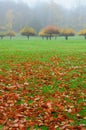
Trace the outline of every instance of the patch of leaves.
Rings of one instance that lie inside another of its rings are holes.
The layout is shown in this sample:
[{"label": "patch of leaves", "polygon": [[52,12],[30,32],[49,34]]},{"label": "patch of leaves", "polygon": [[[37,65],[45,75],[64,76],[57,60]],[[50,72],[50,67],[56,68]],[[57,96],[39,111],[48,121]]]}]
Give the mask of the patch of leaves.
[{"label": "patch of leaves", "polygon": [[[31,129],[33,130],[37,129],[41,130],[43,129],[48,130],[46,129],[53,130],[86,130],[86,90],[85,83],[86,79],[85,77],[86,73],[85,68],[86,66],[83,61],[83,64],[67,66],[66,59],[62,61],[57,57],[52,57],[49,62],[50,63],[37,61],[17,63],[14,64],[11,60],[8,64],[11,67],[8,69],[0,69],[0,128],[3,128],[3,130],[14,130],[18,129],[23,130]],[[70,57],[70,62],[76,62],[77,60],[76,58]]]}]

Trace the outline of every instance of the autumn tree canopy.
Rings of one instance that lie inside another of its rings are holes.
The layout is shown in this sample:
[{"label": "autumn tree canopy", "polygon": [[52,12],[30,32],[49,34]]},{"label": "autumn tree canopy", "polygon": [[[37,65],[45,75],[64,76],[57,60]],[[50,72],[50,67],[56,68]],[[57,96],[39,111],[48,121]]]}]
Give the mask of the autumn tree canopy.
[{"label": "autumn tree canopy", "polygon": [[31,27],[25,27],[20,30],[21,35],[27,36],[29,40],[30,35],[31,36],[32,36],[36,34],[34,29]]},{"label": "autumn tree canopy", "polygon": [[6,35],[6,28],[4,26],[0,26],[0,38],[3,39]]},{"label": "autumn tree canopy", "polygon": [[0,32],[0,38],[3,39],[6,35],[6,33],[4,33]]},{"label": "autumn tree canopy", "polygon": [[45,36],[47,38],[48,38],[48,34],[46,34],[44,29],[43,29],[37,34],[42,37],[43,40]]},{"label": "autumn tree canopy", "polygon": [[69,36],[74,36],[75,35],[75,31],[72,29],[64,29],[62,30],[60,35],[65,37],[65,38],[67,41]]},{"label": "autumn tree canopy", "polygon": [[12,37],[16,36],[16,32],[14,31],[9,31],[8,33],[7,31],[7,36],[11,37],[9,38],[12,39]]},{"label": "autumn tree canopy", "polygon": [[78,35],[83,36],[84,36],[86,40],[86,29],[82,29],[84,30],[80,30],[78,34]]},{"label": "autumn tree canopy", "polygon": [[42,36],[47,36],[45,37],[50,38],[50,41],[52,37],[58,35],[60,33],[60,29],[58,27],[51,25],[49,26],[47,26],[40,31],[39,35]]}]

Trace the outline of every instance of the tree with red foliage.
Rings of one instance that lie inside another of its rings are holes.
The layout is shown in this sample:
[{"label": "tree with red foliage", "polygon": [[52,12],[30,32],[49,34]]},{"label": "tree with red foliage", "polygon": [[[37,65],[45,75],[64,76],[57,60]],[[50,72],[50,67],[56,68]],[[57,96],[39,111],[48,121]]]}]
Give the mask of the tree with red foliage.
[{"label": "tree with red foliage", "polygon": [[[47,40],[49,37],[50,41],[53,36],[58,36],[56,35],[60,34],[60,30],[57,26],[49,25],[51,26],[47,26],[41,30],[44,30],[40,32],[43,32],[42,34],[44,34],[41,36],[46,36]],[[42,33],[38,33],[40,34]]]}]

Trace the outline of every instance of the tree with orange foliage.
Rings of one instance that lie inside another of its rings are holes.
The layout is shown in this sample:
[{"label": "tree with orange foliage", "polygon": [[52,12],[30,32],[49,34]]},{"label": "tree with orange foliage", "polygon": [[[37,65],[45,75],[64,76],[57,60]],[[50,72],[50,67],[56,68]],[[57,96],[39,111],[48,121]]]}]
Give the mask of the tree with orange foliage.
[{"label": "tree with orange foliage", "polygon": [[14,37],[16,34],[16,32],[14,31],[9,31],[7,34],[7,36],[9,36],[11,40],[13,36]]},{"label": "tree with orange foliage", "polygon": [[75,31],[72,29],[63,29],[60,34],[60,35],[65,37],[66,40],[68,40],[68,37],[71,36],[75,36]]},{"label": "tree with orange foliage", "polygon": [[6,28],[4,26],[0,26],[0,38],[3,39],[6,35]]},{"label": "tree with orange foliage", "polygon": [[6,35],[6,34],[1,32],[0,34],[0,38],[3,39]]},{"label": "tree with orange foliage", "polygon": [[45,36],[44,30],[42,30],[37,34],[42,37],[43,40]]},{"label": "tree with orange foliage", "polygon": [[20,30],[21,35],[27,36],[28,38],[29,41],[29,37],[35,35],[36,34],[34,29],[31,27],[25,27]]},{"label": "tree with orange foliage", "polygon": [[83,36],[84,36],[85,40],[86,38],[86,29],[82,29],[84,30],[80,30],[78,34],[78,35]]}]

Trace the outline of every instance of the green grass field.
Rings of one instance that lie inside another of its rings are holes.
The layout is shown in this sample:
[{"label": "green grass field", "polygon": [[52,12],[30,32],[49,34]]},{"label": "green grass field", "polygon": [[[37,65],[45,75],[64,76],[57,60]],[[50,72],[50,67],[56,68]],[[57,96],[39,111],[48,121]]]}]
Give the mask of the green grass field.
[{"label": "green grass field", "polygon": [[28,42],[28,40],[24,38],[20,39],[17,38],[13,40],[6,39],[4,40],[0,40],[0,59],[4,59],[3,60],[8,57],[11,58],[11,56],[15,55],[16,53],[16,59],[18,59],[18,58],[22,60],[25,60],[25,58],[28,58],[33,55],[34,57],[32,58],[40,58],[41,54],[42,55],[44,56],[44,60],[49,59],[47,58],[55,55],[59,55],[60,57],[65,56],[73,55],[77,55],[82,53],[83,55],[86,51],[86,41],[82,38],[71,38],[67,41],[63,38],[57,38],[57,40],[54,40],[54,39],[50,41],[51,40],[42,40],[38,38],[31,38]]},{"label": "green grass field", "polygon": [[25,38],[18,37],[11,40],[7,39],[0,40],[0,129],[8,130],[9,129],[16,130],[17,128],[21,130],[68,130],[66,129],[72,130],[76,129],[77,130],[86,130],[86,40],[82,37],[69,38],[67,41],[63,38],[59,38],[50,40],[41,40],[41,38],[36,37],[29,40]]}]

